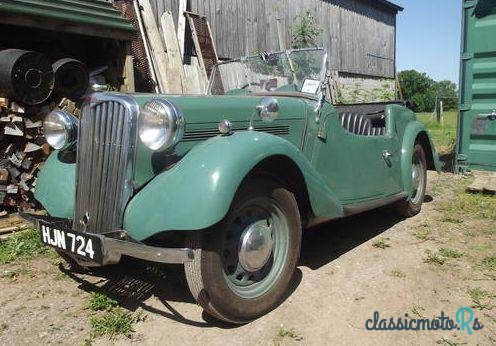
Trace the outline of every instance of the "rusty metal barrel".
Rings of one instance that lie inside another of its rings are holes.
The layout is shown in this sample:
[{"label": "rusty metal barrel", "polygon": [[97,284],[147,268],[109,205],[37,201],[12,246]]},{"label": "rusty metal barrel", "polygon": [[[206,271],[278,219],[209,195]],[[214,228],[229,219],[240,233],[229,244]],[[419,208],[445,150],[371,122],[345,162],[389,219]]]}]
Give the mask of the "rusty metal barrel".
[{"label": "rusty metal barrel", "polygon": [[0,51],[0,96],[10,98],[28,105],[34,105],[41,104],[49,98],[52,92],[54,84],[54,76],[52,66],[49,60],[42,54],[36,52],[17,49],[7,49]]}]

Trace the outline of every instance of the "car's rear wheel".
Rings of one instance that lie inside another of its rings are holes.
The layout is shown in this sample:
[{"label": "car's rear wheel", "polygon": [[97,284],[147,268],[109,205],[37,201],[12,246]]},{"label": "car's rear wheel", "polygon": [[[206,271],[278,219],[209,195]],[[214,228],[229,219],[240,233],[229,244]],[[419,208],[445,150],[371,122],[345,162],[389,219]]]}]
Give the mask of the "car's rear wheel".
[{"label": "car's rear wheel", "polygon": [[401,215],[405,217],[412,217],[420,212],[425,197],[427,177],[427,167],[425,151],[420,144],[415,144],[412,157],[412,187],[409,195],[407,199],[399,202],[396,204],[396,208]]},{"label": "car's rear wheel", "polygon": [[234,323],[246,323],[269,312],[282,301],[290,283],[299,258],[301,239],[301,224],[297,203],[292,193],[277,183],[270,180],[256,178],[248,180],[240,187],[226,216],[220,223],[208,230],[194,232],[187,237],[186,246],[194,249],[194,261],[184,265],[188,284],[193,296],[207,313],[217,318]]}]

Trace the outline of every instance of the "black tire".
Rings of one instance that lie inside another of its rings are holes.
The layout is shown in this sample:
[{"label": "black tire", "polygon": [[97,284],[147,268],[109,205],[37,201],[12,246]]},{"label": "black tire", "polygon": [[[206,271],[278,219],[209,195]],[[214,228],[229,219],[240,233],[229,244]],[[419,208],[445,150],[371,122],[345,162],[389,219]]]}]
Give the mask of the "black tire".
[{"label": "black tire", "polygon": [[[408,217],[412,217],[418,214],[421,210],[423,202],[425,197],[427,177],[427,165],[425,152],[423,148],[420,144],[415,144],[412,157],[412,189],[407,199],[401,201],[396,204],[396,209],[401,216]],[[416,169],[418,176],[414,177],[415,173],[413,173]],[[415,179],[419,180],[416,187]]]},{"label": "black tire", "polygon": [[[285,297],[299,259],[301,242],[301,223],[297,203],[293,194],[279,184],[271,180],[257,178],[245,181],[239,189],[225,218],[218,224],[207,230],[193,232],[187,237],[186,246],[194,249],[194,261],[185,264],[186,279],[192,295],[207,313],[219,319],[232,323],[241,324],[249,322],[269,312],[280,304]],[[265,209],[269,201],[274,204],[275,214],[268,214],[266,222],[271,234],[271,253],[262,268],[252,274],[248,271],[238,275],[239,280],[253,281],[245,287],[237,287],[235,274],[242,265],[239,239],[243,239],[242,235],[259,221],[249,221],[261,218],[263,222],[264,216],[246,216],[246,223],[241,216],[251,208]],[[226,252],[225,247],[237,242],[238,252],[234,255]],[[236,270],[230,269],[231,257],[237,258]],[[238,240],[236,234],[240,233],[237,228],[245,230]],[[259,282],[254,279],[255,275],[260,276]],[[258,292],[246,294],[244,290]],[[264,285],[268,287],[262,292]]]}]

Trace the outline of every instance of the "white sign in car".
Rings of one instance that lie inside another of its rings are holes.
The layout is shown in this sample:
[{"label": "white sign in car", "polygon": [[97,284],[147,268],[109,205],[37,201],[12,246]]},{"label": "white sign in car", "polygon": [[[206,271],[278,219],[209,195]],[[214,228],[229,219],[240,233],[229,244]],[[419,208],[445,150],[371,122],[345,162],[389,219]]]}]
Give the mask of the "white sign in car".
[{"label": "white sign in car", "polygon": [[320,81],[311,79],[305,79],[304,83],[302,87],[301,92],[305,93],[316,94],[320,85]]}]

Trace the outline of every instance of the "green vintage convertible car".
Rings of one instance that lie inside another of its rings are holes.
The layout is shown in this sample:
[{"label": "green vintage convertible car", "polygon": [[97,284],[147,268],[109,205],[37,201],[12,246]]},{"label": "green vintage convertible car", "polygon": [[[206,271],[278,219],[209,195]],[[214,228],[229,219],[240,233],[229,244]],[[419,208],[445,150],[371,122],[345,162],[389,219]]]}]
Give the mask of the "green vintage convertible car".
[{"label": "green vintage convertible car", "polygon": [[65,258],[87,267],[113,264],[128,256],[154,262],[183,264],[191,294],[207,312],[215,317],[235,323],[246,323],[274,309],[283,300],[298,262],[303,229],[392,203],[403,216],[412,216],[420,211],[425,192],[427,169],[439,169],[439,161],[431,140],[423,124],[416,120],[416,115],[399,102],[335,106],[326,101],[326,52],[321,49],[303,49],[261,55],[223,63],[214,67],[206,95],[175,95],[96,93],[86,99],[80,119],[60,110],[55,110],[47,116],[44,125],[46,138],[55,150],[47,160],[38,177],[35,196],[50,216],[35,219],[43,242],[56,248]]}]

